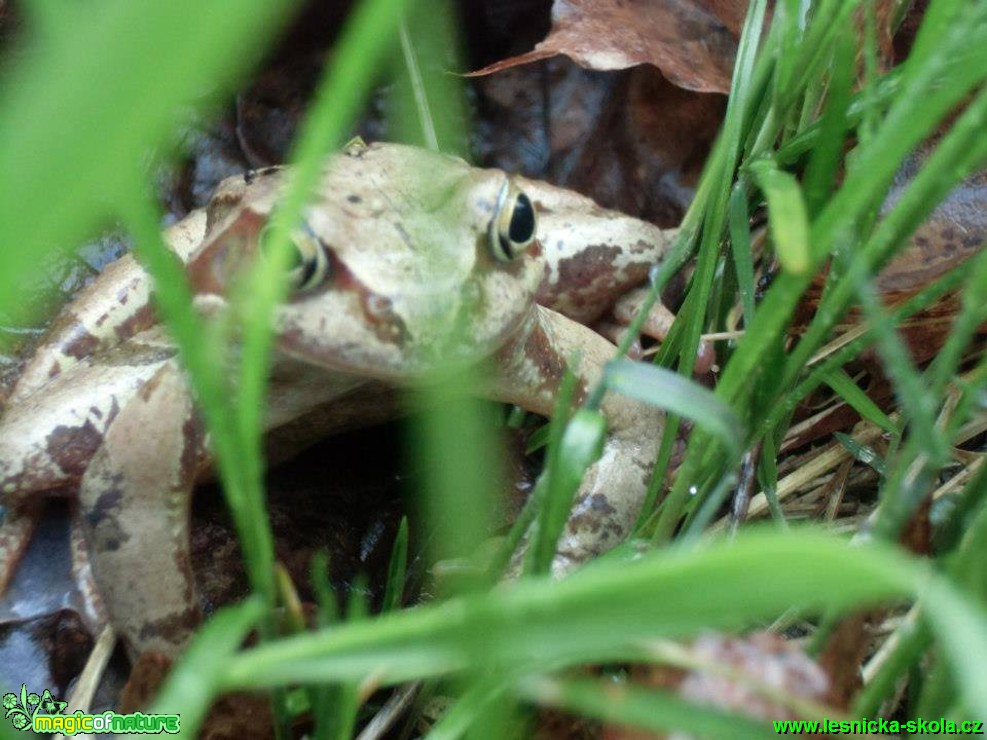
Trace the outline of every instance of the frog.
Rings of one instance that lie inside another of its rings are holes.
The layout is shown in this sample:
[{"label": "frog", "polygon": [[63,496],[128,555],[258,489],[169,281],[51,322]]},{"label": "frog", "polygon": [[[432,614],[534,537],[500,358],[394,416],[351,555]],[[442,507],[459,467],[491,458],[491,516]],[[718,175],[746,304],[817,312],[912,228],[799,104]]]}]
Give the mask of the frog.
[{"label": "frog", "polygon": [[[670,235],[649,224],[600,207],[576,193],[493,169],[473,168],[461,159],[401,145],[360,143],[332,157],[293,237],[289,298],[278,306],[265,428],[272,439],[287,438],[289,448],[392,412],[393,404],[377,403],[399,389],[413,386],[441,366],[487,363],[492,372],[477,394],[550,417],[566,369],[576,374],[575,404],[583,402],[616,352],[611,341],[584,324],[611,309],[621,291],[640,282],[668,247]],[[211,471],[211,450],[172,340],[153,314],[150,279],[131,257],[113,264],[63,311],[15,387],[0,420],[0,490],[12,511],[34,512],[39,495],[66,495],[78,500],[89,560],[102,603],[134,656],[148,649],[176,655],[201,617],[187,539],[190,492]],[[601,453],[581,483],[552,567],[559,574],[613,547],[630,532],[644,498],[663,429],[662,410],[608,391],[599,407],[608,424]],[[224,181],[208,206],[166,230],[165,241],[185,266],[200,315],[218,321],[230,311],[229,293],[241,266],[264,258],[263,237],[288,175],[275,166]],[[5,547],[21,536],[16,515],[4,524]]]}]

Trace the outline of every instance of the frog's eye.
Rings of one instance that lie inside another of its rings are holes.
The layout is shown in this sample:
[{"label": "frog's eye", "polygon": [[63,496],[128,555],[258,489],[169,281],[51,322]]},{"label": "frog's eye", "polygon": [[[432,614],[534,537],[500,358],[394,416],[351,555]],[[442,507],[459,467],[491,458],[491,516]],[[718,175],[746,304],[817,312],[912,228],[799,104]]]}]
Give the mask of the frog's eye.
[{"label": "frog's eye", "polygon": [[535,239],[536,229],[536,215],[531,199],[510,182],[506,181],[498,196],[497,208],[489,228],[489,242],[492,255],[499,261],[512,261],[525,252]]},{"label": "frog's eye", "polygon": [[[289,242],[289,258],[286,268],[286,276],[293,292],[303,292],[321,284],[327,279],[329,272],[329,260],[323,243],[307,228],[299,228],[292,232]],[[261,253],[269,252],[270,232],[266,227],[260,236]]]}]

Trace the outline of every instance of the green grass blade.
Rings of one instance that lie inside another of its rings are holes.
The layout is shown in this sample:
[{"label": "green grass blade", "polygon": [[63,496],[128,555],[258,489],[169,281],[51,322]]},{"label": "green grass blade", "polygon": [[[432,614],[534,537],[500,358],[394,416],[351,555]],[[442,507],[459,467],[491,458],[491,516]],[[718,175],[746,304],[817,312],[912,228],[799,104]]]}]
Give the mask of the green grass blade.
[{"label": "green grass blade", "polygon": [[[749,533],[732,542],[645,555],[634,562],[602,562],[559,583],[535,578],[507,588],[384,616],[374,621],[344,626],[330,632],[295,636],[245,652],[227,665],[226,689],[268,686],[300,681],[359,680],[371,674],[384,684],[462,671],[471,665],[468,634],[481,633],[486,643],[484,655],[488,667],[534,672],[572,662],[630,658],[638,641],[694,634],[697,630],[739,628],[794,607],[803,610],[856,608],[917,592],[933,577],[920,563],[884,547],[852,548],[834,539],[804,530],[782,534],[770,532]],[[764,563],[772,563],[770,579],[763,576]]]},{"label": "green grass blade", "polygon": [[230,657],[239,647],[251,629],[255,628],[265,612],[264,602],[257,598],[249,598],[234,607],[228,607],[216,613],[199,632],[187,649],[181,662],[175,666],[163,688],[153,704],[152,713],[181,713],[182,734],[194,737],[216,693],[216,686],[220,676],[227,668]]},{"label": "green grass blade", "polygon": [[608,364],[605,371],[605,384],[608,389],[639,400],[692,420],[720,442],[732,460],[738,460],[742,451],[741,441],[746,437],[742,424],[732,409],[721,401],[709,390],[677,374],[659,367],[621,359]]},{"label": "green grass blade", "polygon": [[809,265],[809,228],[806,207],[798,182],[794,176],[780,170],[769,160],[760,160],[747,166],[767,199],[769,215],[769,226],[779,259],[785,269],[797,274],[807,272]]},{"label": "green grass blade", "polygon": [[823,375],[822,380],[826,384],[865,419],[896,436],[900,434],[899,428],[849,376],[841,369],[833,369]]},{"label": "green grass blade", "polygon": [[75,21],[28,40],[15,62],[8,65],[0,93],[0,243],[4,245],[4,269],[0,271],[0,311],[27,322],[38,307],[26,305],[18,286],[40,283],[38,254],[55,246],[69,247],[115,212],[141,185],[132,178],[139,166],[163,142],[170,140],[176,127],[193,104],[207,103],[202,91],[223,92],[251,60],[244,52],[243,39],[249,39],[254,61],[261,57],[267,43],[290,16],[292,3],[271,3],[260,0],[217,0],[205,6],[195,0],[177,0],[165,3],[110,0],[100,4],[99,12],[68,12]]}]

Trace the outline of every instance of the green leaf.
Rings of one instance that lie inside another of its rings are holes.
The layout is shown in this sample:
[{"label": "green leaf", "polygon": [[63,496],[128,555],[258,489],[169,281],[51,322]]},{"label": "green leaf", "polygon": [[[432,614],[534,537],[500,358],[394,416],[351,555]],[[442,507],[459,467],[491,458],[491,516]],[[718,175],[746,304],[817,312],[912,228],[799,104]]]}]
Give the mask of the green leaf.
[{"label": "green leaf", "polygon": [[643,689],[633,685],[585,679],[553,680],[545,678],[521,683],[521,692],[527,698],[539,704],[579,713],[612,725],[618,725],[661,733],[676,729],[701,737],[758,738],[778,737],[766,721],[758,721],[749,716],[731,713],[711,706],[694,703],[672,693]]}]

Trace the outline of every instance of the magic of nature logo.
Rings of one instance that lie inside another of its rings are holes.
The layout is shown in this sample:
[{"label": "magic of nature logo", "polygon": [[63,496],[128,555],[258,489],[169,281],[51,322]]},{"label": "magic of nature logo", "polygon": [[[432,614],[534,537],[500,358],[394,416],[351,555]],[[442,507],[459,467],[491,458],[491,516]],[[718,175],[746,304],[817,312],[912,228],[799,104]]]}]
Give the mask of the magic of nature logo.
[{"label": "magic of nature logo", "polygon": [[180,732],[180,716],[176,714],[147,714],[140,712],[125,714],[108,711],[93,715],[79,711],[64,714],[67,702],[55,700],[48,688],[40,694],[27,691],[26,684],[22,684],[19,695],[12,692],[3,695],[2,702],[5,717],[18,730],[32,730],[37,733],[60,733],[67,735],[98,732],[107,733],[165,733],[174,734]]}]

